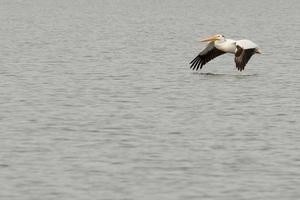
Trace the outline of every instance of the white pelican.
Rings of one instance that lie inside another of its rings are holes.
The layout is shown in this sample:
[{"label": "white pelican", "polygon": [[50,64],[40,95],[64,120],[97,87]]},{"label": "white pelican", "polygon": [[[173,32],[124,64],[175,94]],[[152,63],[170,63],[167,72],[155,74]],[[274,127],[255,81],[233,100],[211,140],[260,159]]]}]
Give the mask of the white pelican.
[{"label": "white pelican", "polygon": [[245,66],[251,57],[253,55],[256,53],[260,54],[261,53],[257,45],[253,42],[249,40],[244,39],[242,40],[237,40],[227,39],[222,35],[218,34],[207,38],[203,40],[200,41],[203,42],[209,42],[205,48],[190,62],[191,66],[189,67],[195,70],[202,69],[203,65],[204,65],[211,60],[221,55],[226,53],[230,53],[235,54],[235,61],[237,69],[240,71],[244,70]]}]

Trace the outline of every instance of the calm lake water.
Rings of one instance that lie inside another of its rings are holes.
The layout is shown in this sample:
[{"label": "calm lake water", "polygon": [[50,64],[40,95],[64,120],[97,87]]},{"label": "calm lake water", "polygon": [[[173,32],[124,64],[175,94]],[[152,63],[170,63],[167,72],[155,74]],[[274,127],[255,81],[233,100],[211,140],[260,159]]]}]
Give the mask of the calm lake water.
[{"label": "calm lake water", "polygon": [[[300,198],[300,33],[300,0],[265,1],[169,0],[162,1],[130,0],[30,0],[2,0],[0,6],[0,199],[15,200],[60,199],[151,200],[155,199],[174,200],[207,199],[211,200],[256,199],[288,200]],[[196,40],[219,32],[229,38],[238,39],[249,38],[260,46],[263,54],[253,56],[243,72],[237,72],[232,55],[224,55],[207,64],[199,73],[191,71],[188,64],[204,46]]]}]

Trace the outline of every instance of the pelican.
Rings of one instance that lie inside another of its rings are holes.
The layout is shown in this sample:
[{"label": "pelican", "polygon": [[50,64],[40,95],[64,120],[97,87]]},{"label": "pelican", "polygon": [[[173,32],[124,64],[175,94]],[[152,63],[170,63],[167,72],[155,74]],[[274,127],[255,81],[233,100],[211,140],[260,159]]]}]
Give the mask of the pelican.
[{"label": "pelican", "polygon": [[230,53],[235,54],[235,58],[236,68],[240,71],[244,70],[245,67],[252,55],[256,54],[261,54],[261,52],[258,47],[255,43],[247,39],[239,40],[226,39],[223,35],[219,34],[217,34],[209,37],[203,40],[200,41],[203,42],[209,42],[205,48],[190,62],[191,66],[189,67],[195,70],[202,69],[203,66],[211,60],[217,57],[226,53]]}]

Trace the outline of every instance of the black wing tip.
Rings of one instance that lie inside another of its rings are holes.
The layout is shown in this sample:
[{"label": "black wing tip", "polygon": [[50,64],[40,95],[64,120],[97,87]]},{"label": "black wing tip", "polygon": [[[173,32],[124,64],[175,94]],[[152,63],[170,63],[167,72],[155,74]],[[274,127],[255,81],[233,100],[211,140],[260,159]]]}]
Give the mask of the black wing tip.
[{"label": "black wing tip", "polygon": [[251,57],[255,54],[255,48],[247,49],[243,49],[239,46],[237,46],[238,50],[235,55],[236,68],[240,71],[242,71],[246,68],[245,67],[249,61]]},{"label": "black wing tip", "polygon": [[238,71],[243,71],[245,67],[245,64],[244,67],[241,63],[240,65],[236,64],[236,67]]},{"label": "black wing tip", "polygon": [[198,55],[198,56],[193,59],[190,63],[191,64],[190,69],[198,71],[196,70],[199,70],[199,66],[201,65],[200,70],[202,68],[203,62],[203,58],[202,60],[201,56]]},{"label": "black wing tip", "polygon": [[197,70],[202,69],[203,66],[210,61],[219,56],[225,53],[227,53],[226,52],[219,50],[214,47],[213,49],[209,50],[206,54],[202,55],[201,53],[193,59],[190,63],[191,64],[190,68],[197,71]]}]

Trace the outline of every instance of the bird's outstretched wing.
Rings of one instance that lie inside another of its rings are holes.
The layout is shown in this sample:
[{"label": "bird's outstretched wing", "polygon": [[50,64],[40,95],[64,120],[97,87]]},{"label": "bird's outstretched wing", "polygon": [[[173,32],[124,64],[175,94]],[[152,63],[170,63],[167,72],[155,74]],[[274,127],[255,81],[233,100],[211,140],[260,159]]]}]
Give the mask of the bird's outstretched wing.
[{"label": "bird's outstretched wing", "polygon": [[253,54],[254,56],[257,47],[259,47],[256,44],[249,40],[240,40],[236,42],[237,49],[236,50],[235,57],[235,61],[237,69],[240,71],[244,70],[244,69],[246,65],[250,59]]},{"label": "bird's outstretched wing", "polygon": [[227,53],[218,49],[214,46],[214,42],[210,42],[206,47],[206,48],[201,51],[190,63],[191,64],[190,68],[191,68],[194,70],[198,70],[200,66],[200,69],[202,69],[203,65],[204,65],[211,60],[221,55]]},{"label": "bird's outstretched wing", "polygon": [[244,49],[239,46],[237,46],[237,50],[235,54],[235,61],[237,69],[240,71],[244,70],[245,67],[248,62],[253,54],[255,54],[255,49]]}]

